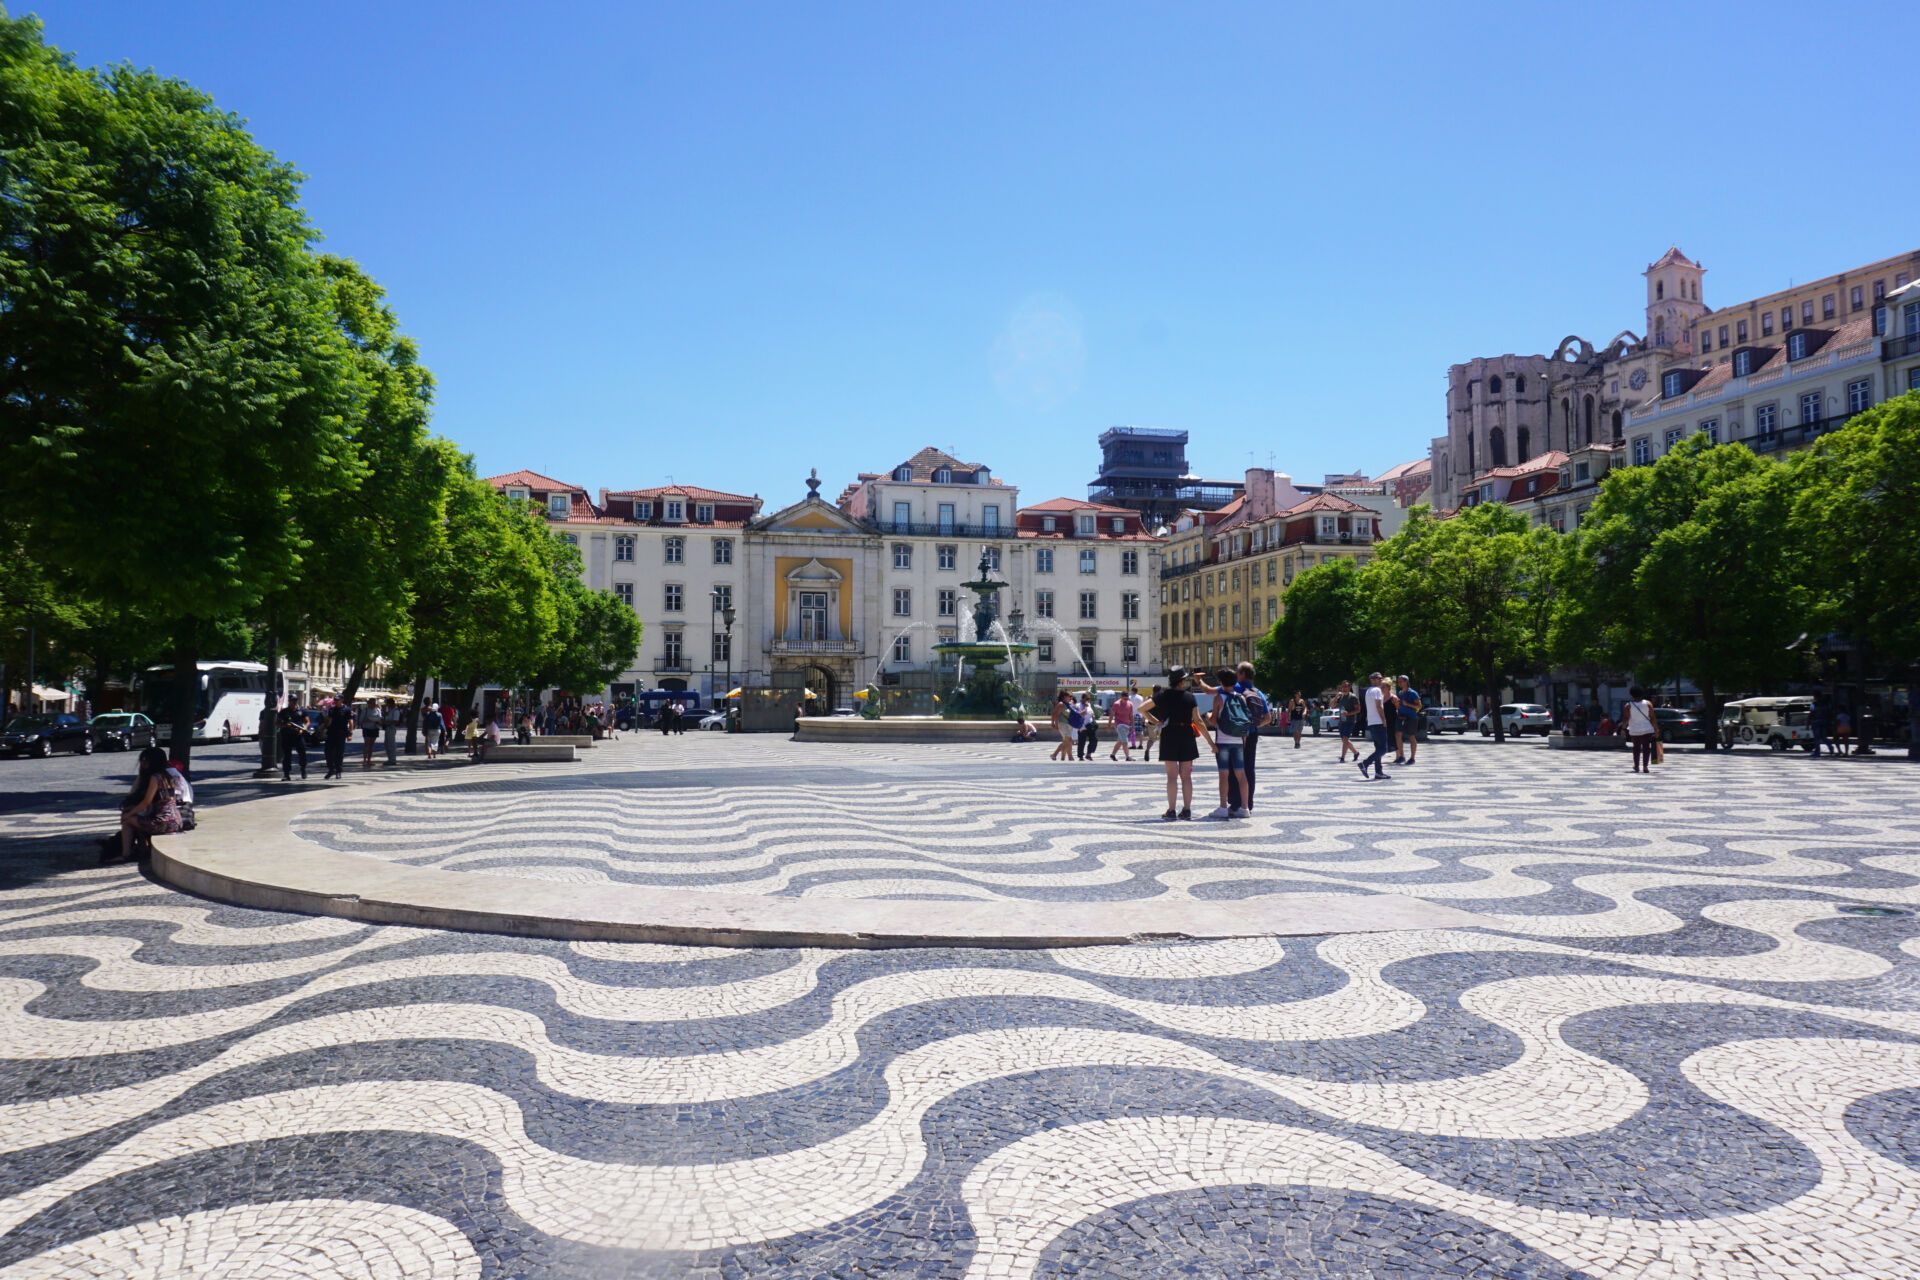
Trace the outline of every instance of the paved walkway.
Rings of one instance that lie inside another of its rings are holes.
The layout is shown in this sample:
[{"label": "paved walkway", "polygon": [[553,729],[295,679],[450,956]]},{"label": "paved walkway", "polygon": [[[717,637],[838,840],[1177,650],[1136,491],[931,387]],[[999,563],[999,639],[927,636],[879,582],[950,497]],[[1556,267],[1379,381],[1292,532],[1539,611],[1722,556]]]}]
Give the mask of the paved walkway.
[{"label": "paved walkway", "polygon": [[1794,758],[1678,759],[1642,780],[1611,757],[1437,744],[1391,783],[1364,783],[1323,744],[1264,751],[1263,792],[1250,823],[1157,825],[1156,766],[1052,765],[1019,748],[846,751],[827,761],[783,740],[687,736],[596,757],[597,786],[548,787],[534,769],[477,778],[467,805],[430,812],[371,788],[339,787],[338,815],[304,836],[486,875],[563,876],[580,885],[722,883],[786,898],[903,893],[935,913],[948,901],[1100,901],[1388,890],[1474,911],[1485,927],[1048,951],[743,951],[476,936],[211,906],[117,869],[71,870],[80,815],[7,814],[10,886],[0,881],[0,1275],[883,1276],[1911,1276],[1920,1227],[1920,797],[1882,770],[1829,770]]}]

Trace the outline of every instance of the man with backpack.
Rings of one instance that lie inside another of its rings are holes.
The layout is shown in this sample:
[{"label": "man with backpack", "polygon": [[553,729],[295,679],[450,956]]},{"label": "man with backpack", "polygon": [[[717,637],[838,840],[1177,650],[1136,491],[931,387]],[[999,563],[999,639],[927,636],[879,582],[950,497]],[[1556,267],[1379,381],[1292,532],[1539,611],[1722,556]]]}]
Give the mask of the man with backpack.
[{"label": "man with backpack", "polygon": [[1240,683],[1234,673],[1222,673],[1220,686],[1199,685],[1212,698],[1213,707],[1209,719],[1212,726],[1221,804],[1209,816],[1210,821],[1247,817],[1249,811],[1239,802],[1251,795],[1246,769],[1246,744],[1258,722],[1249,695],[1250,686]]},{"label": "man with backpack", "polygon": [[[1253,685],[1254,671],[1251,663],[1242,662],[1232,675],[1231,689],[1244,699],[1253,722],[1244,738],[1244,787],[1233,781],[1228,784],[1227,802],[1230,810],[1239,809],[1245,814],[1252,813],[1260,726],[1267,723],[1272,713],[1272,707],[1265,695]],[[1227,679],[1227,673],[1223,673],[1223,680]]]}]

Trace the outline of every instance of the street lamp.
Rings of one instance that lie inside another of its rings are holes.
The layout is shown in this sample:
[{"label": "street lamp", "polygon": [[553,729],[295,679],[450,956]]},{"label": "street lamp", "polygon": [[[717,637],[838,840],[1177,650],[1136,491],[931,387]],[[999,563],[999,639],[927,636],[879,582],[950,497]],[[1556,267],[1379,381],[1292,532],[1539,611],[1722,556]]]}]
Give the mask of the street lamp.
[{"label": "street lamp", "polygon": [[[718,620],[719,625],[724,627],[725,641],[726,682],[729,692],[732,688],[731,643],[731,633],[738,614],[730,601],[730,592],[723,605],[722,591],[715,589],[710,594],[712,609]],[[723,693],[721,710],[725,718],[722,723],[732,724],[730,700]],[[713,666],[710,660],[710,679]]]},{"label": "street lamp", "polygon": [[1123,594],[1123,619],[1125,626],[1123,641],[1123,690],[1131,691],[1131,664],[1133,653],[1133,645],[1131,629],[1132,616],[1127,596]]}]

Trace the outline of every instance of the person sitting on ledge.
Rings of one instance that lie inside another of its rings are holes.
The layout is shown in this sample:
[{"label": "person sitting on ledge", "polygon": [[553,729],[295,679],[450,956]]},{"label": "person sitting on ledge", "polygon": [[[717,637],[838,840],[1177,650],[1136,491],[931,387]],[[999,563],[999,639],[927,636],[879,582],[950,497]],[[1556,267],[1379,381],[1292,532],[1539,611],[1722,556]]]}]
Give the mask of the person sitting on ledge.
[{"label": "person sitting on ledge", "polygon": [[1015,709],[1015,726],[1012,741],[1016,743],[1023,743],[1032,741],[1037,738],[1037,731],[1026,719],[1023,709]]}]

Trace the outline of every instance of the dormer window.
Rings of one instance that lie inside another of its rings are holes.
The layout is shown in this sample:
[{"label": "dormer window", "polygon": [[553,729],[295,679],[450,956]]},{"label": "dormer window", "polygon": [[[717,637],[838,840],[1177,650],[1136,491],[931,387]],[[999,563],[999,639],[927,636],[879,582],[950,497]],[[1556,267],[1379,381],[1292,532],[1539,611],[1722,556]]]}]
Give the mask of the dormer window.
[{"label": "dormer window", "polygon": [[1663,374],[1662,387],[1663,398],[1673,398],[1683,393],[1685,380],[1682,373],[1676,371]]},{"label": "dormer window", "polygon": [[684,522],[684,502],[679,500],[667,500],[664,506],[664,519],[670,522]]},{"label": "dormer window", "polygon": [[509,499],[525,501],[529,499],[530,495],[529,490],[523,486],[509,486],[506,490],[506,495]]},{"label": "dormer window", "polygon": [[977,485],[987,485],[991,483],[991,477],[989,469],[985,467],[978,467],[973,474],[973,482]]},{"label": "dormer window", "polygon": [[1042,531],[1050,533],[1056,531],[1057,525],[1055,517],[1051,516],[1043,516],[1041,522]]},{"label": "dormer window", "polygon": [[1809,335],[1803,331],[1798,331],[1788,335],[1788,359],[1793,362],[1805,359],[1809,351]]},{"label": "dormer window", "polygon": [[1078,514],[1076,518],[1076,532],[1078,536],[1091,537],[1096,535],[1095,518],[1092,514]]},{"label": "dormer window", "polygon": [[892,474],[892,479],[897,482],[906,482],[911,481],[912,477],[911,467],[905,463],[896,468]]},{"label": "dormer window", "polygon": [[714,508],[712,504],[696,504],[695,517],[697,523],[711,523],[714,518]]},{"label": "dormer window", "polygon": [[934,470],[932,479],[935,484],[951,484],[953,479],[953,474],[950,468],[944,466]]},{"label": "dormer window", "polygon": [[1743,377],[1751,374],[1754,366],[1754,352],[1748,349],[1741,349],[1734,354],[1733,361],[1733,375]]},{"label": "dormer window", "polygon": [[651,520],[653,513],[653,505],[651,501],[638,501],[635,508],[635,519],[640,520]]},{"label": "dormer window", "polygon": [[570,511],[570,497],[565,494],[551,494],[548,499],[548,511],[550,518],[561,520],[568,518]]}]

